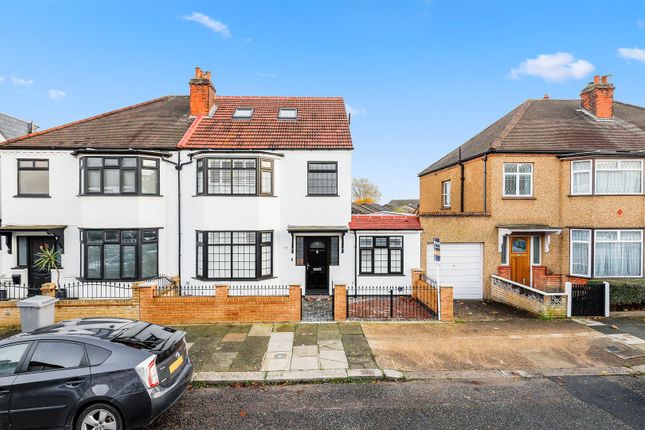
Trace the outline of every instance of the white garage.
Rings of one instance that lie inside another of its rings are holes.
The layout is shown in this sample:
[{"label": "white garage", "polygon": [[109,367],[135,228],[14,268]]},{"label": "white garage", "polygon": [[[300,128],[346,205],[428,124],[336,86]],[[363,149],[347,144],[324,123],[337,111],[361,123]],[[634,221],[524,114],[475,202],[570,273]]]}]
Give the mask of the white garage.
[{"label": "white garage", "polygon": [[[483,295],[483,244],[479,243],[441,243],[440,281],[442,285],[453,285],[453,295],[455,299],[482,299]],[[427,264],[428,272],[433,278],[436,271],[434,259],[433,243],[427,244]]]}]

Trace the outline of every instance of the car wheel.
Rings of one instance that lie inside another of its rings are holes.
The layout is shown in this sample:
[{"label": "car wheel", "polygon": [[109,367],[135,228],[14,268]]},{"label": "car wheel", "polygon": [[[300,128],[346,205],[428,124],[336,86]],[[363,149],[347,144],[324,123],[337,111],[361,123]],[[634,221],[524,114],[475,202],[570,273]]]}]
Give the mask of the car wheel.
[{"label": "car wheel", "polygon": [[76,430],[123,430],[124,428],[122,420],[117,410],[109,404],[100,403],[92,405],[84,409],[79,416],[76,425]]}]

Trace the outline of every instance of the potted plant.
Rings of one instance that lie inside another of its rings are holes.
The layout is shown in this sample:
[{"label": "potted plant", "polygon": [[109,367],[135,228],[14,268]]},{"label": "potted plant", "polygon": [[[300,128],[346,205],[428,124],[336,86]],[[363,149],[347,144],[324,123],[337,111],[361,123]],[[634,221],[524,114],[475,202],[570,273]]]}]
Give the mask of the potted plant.
[{"label": "potted plant", "polygon": [[50,247],[46,244],[40,246],[40,251],[36,255],[36,259],[33,264],[39,269],[48,271],[55,270],[57,277],[55,285],[56,285],[56,296],[60,298],[67,298],[66,289],[62,288],[59,288],[60,282],[60,271],[58,264],[60,257],[60,251],[55,251],[49,248]]}]

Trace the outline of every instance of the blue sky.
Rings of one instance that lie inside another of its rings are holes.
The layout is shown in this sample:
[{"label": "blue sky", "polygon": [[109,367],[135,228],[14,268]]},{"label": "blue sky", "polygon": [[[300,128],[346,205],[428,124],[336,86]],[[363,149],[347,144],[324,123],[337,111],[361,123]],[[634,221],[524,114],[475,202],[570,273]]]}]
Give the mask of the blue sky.
[{"label": "blue sky", "polygon": [[212,72],[219,93],[230,95],[288,95],[343,96],[353,113],[351,126],[354,145],[354,177],[367,177],[381,187],[384,199],[418,197],[418,172],[526,99],[542,97],[546,92],[553,98],[577,98],[582,87],[595,74],[612,74],[618,100],[645,106],[645,2],[631,1],[425,1],[349,1],[123,2],[0,2],[2,53],[0,57],[0,112],[35,121],[46,128],[167,94],[188,94],[188,81],[197,65]]}]

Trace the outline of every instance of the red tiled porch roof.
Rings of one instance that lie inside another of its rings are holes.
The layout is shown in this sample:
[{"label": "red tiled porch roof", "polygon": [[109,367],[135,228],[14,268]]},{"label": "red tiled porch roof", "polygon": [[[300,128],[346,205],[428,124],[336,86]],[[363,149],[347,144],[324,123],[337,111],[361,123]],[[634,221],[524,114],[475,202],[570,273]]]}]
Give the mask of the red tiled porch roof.
[{"label": "red tiled porch roof", "polygon": [[352,215],[351,221],[349,224],[350,230],[422,230],[418,216],[404,215]]}]

